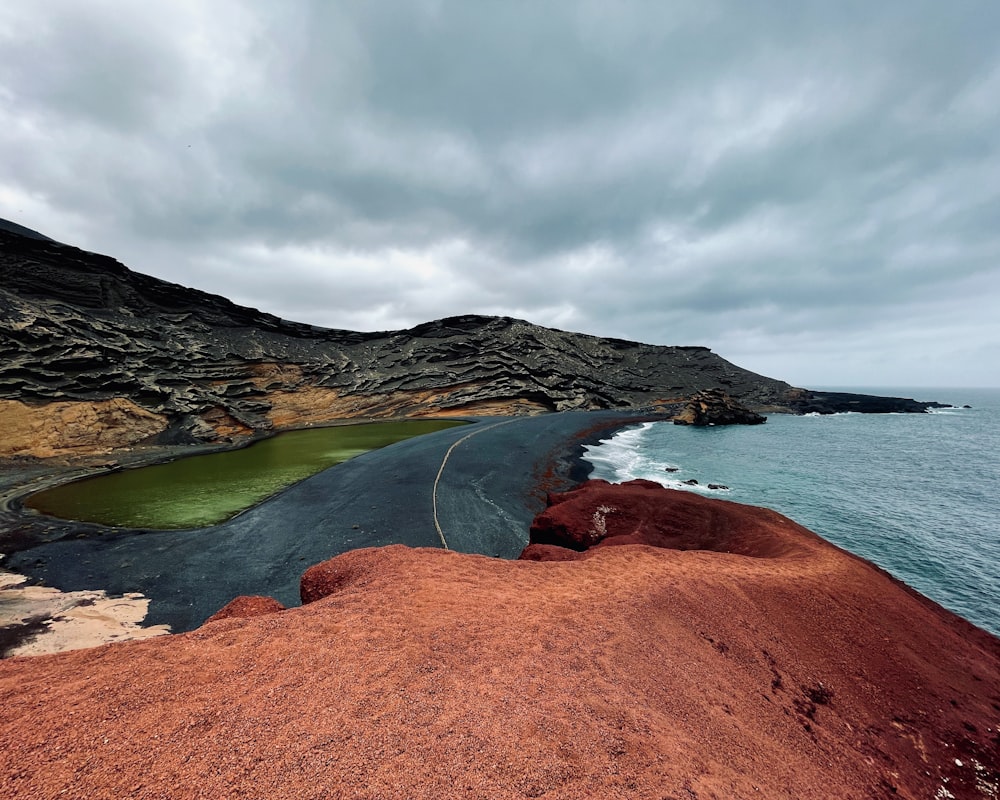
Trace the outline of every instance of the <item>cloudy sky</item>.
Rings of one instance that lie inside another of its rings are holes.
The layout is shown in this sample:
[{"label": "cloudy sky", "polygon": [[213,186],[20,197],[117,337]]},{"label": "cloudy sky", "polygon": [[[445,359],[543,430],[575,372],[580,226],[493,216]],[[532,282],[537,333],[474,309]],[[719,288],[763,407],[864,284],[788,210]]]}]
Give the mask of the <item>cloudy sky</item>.
[{"label": "cloudy sky", "polygon": [[460,313],[508,314],[548,326],[659,344],[703,344],[738,364],[799,385],[1000,386],[1000,3],[992,1],[797,2],[425,0],[351,2],[36,0],[0,6],[0,216],[85,248],[112,255],[136,270],[216,293],[289,319],[358,330],[387,330]]}]

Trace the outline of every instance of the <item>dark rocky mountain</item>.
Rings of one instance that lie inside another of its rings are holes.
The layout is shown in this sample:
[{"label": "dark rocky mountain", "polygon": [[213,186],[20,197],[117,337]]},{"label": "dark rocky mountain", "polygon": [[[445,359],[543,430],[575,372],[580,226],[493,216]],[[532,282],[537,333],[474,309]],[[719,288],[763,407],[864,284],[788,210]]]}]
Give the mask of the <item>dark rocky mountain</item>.
[{"label": "dark rocky mountain", "polygon": [[7,220],[0,219],[0,230],[18,234],[27,237],[47,241],[54,241],[40,233],[29,228]]},{"label": "dark rocky mountain", "polygon": [[[172,443],[207,441],[340,418],[430,414],[471,415],[585,409],[645,408],[687,399],[698,391],[716,389],[756,409],[797,410],[814,401],[814,394],[740,368],[701,346],[656,346],[561,331],[510,318],[467,315],[429,322],[408,330],[368,333],[323,328],[287,321],[216,296],[136,273],[111,258],[61,244],[11,222],[0,226],[0,408],[5,418],[5,453],[50,454],[119,447],[141,441]],[[823,411],[837,410],[827,394]]]}]

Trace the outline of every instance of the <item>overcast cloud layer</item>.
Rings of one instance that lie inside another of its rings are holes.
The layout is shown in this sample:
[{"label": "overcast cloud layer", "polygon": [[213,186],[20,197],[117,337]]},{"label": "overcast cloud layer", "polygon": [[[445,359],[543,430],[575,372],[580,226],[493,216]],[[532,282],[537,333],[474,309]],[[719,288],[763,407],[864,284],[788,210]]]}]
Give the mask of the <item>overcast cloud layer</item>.
[{"label": "overcast cloud layer", "polygon": [[879,2],[469,2],[347,2],[38,0],[0,5],[0,215],[72,244],[113,255],[133,268],[299,321],[358,330],[393,329],[460,313],[508,314],[549,326],[660,344],[704,344],[738,364],[799,385],[1000,386],[1000,2]]}]

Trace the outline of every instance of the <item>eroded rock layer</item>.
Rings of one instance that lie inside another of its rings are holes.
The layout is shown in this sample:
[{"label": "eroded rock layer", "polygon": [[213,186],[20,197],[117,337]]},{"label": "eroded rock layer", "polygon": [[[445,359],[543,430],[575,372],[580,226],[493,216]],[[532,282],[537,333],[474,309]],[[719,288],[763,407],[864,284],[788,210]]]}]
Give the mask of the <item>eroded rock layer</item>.
[{"label": "eroded rock layer", "polygon": [[[0,436],[0,455],[98,452],[141,442],[172,444],[223,440],[258,432],[343,418],[430,414],[506,414],[578,409],[640,408],[687,399],[700,390],[721,390],[744,405],[790,410],[815,400],[815,395],[733,365],[704,347],[657,346],[564,332],[505,317],[461,316],[431,322],[403,331],[364,333],[327,329],[286,321],[215,296],[136,273],[114,260],[9,227],[0,226],[0,400],[22,401],[21,423],[41,430],[51,425],[52,403],[73,404],[76,410],[59,412],[94,425],[76,424],[65,440],[46,441],[37,450]],[[103,402],[130,403],[142,412],[120,417],[112,442],[102,430]],[[837,410],[838,397],[823,398],[823,410]]]},{"label": "eroded rock layer", "polygon": [[710,389],[697,392],[673,419],[674,424],[700,426],[743,424],[761,424],[766,422],[766,417],[736,402],[727,394],[719,389]]},{"label": "eroded rock layer", "polygon": [[603,528],[605,545],[568,553],[571,561],[510,561],[400,546],[353,551],[310,569],[302,580],[307,606],[285,610],[261,598],[248,598],[190,634],[0,663],[0,780],[7,798],[315,797],[664,798],[994,798],[1000,778],[1000,642],[776,513],[641,484],[616,488],[597,482],[557,499],[562,521],[584,536]]}]

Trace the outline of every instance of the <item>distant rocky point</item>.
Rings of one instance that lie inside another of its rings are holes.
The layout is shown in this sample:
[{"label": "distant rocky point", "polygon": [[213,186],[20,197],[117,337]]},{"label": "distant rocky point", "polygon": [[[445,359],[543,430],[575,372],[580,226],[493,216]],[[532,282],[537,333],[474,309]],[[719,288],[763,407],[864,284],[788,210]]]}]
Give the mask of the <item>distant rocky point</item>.
[{"label": "distant rocky point", "polygon": [[900,399],[812,392],[742,369],[701,346],[658,346],[560,331],[512,318],[465,315],[434,321],[407,330],[369,333],[323,328],[287,321],[210,294],[135,273],[114,259],[62,244],[14,223],[0,221],[0,412],[5,420],[0,455],[52,456],[107,452],[141,443],[176,444],[220,441],[343,418],[430,415],[489,415],[601,409],[655,409],[688,400],[698,392],[715,391],[758,411],[922,411],[932,404]]}]

